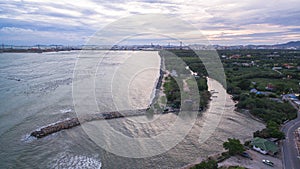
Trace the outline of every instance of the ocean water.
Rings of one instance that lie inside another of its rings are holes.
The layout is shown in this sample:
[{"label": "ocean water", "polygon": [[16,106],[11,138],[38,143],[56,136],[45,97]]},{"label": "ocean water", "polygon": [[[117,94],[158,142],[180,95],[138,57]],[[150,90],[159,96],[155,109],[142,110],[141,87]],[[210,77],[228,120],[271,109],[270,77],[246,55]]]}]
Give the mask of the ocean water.
[{"label": "ocean water", "polygon": [[[116,52],[98,51],[89,51],[82,54],[78,51],[43,53],[0,53],[0,168],[102,168],[106,169],[123,168],[180,168],[200,158],[222,151],[222,142],[229,137],[235,137],[243,140],[248,139],[252,136],[252,132],[264,127],[264,125],[234,111],[234,104],[223,88],[216,81],[210,80],[210,89],[218,90],[219,94],[217,98],[226,97],[226,101],[220,103],[219,99],[213,99],[208,110],[199,117],[189,134],[173,148],[166,152],[152,157],[142,158],[133,158],[123,157],[109,152],[97,145],[81,127],[77,127],[55,133],[40,139],[36,139],[29,136],[30,132],[44,126],[58,121],[77,116],[73,98],[75,96],[84,101],[88,100],[90,95],[84,97],[85,91],[93,92],[94,100],[98,106],[96,110],[100,111],[121,110],[147,107],[153,97],[153,89],[159,74],[160,58],[157,52],[141,51],[137,52],[121,51]],[[163,115],[156,115],[151,123],[134,123],[148,120],[144,116],[110,120],[111,127],[132,137],[145,137],[159,134],[177,118],[173,113]],[[216,128],[205,142],[198,141],[209,117],[219,111],[223,112],[220,121],[208,121]],[[72,85],[74,74],[79,81],[94,74],[96,78],[94,82],[86,81],[87,87],[79,90]],[[78,64],[78,58],[84,59],[79,63],[86,63],[82,65]],[[97,65],[97,69],[88,69]],[[88,85],[94,85],[92,91]],[[96,62],[90,62],[96,59]]]}]

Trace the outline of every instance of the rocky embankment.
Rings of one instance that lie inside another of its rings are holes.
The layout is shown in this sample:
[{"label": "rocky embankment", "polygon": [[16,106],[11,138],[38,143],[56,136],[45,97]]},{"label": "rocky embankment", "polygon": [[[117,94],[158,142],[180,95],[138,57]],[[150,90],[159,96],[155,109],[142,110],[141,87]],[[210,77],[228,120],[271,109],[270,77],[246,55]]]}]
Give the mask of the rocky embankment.
[{"label": "rocky embankment", "polygon": [[79,125],[86,122],[98,120],[105,120],[119,118],[133,116],[145,115],[148,109],[139,109],[137,110],[130,110],[118,112],[109,112],[93,114],[88,115],[84,117],[76,118],[78,117],[74,118],[68,119],[51,124],[36,130],[32,132],[31,133],[30,135],[37,138],[41,138],[51,134],[54,133],[58,132],[65,129],[69,129]]},{"label": "rocky embankment", "polygon": [[41,138],[53,133],[57,132],[64,129],[67,129],[80,125],[78,118],[71,118],[73,119],[68,119],[60,122],[54,123],[56,124],[49,125],[40,129],[33,131],[30,135],[35,137],[37,138]]}]

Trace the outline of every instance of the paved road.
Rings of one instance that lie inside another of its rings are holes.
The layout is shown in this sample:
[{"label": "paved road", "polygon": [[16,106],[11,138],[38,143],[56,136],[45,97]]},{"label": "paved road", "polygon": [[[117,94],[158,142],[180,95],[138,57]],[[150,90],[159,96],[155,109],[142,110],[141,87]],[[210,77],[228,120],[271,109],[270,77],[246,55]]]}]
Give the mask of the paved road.
[{"label": "paved road", "polygon": [[291,121],[290,121],[283,126],[282,130],[285,134],[287,139],[283,140],[282,148],[283,162],[284,169],[300,169],[300,159],[297,158],[297,156],[299,156],[296,146],[295,138],[294,136],[294,132],[299,126],[300,128],[300,111],[299,109],[297,118]]}]

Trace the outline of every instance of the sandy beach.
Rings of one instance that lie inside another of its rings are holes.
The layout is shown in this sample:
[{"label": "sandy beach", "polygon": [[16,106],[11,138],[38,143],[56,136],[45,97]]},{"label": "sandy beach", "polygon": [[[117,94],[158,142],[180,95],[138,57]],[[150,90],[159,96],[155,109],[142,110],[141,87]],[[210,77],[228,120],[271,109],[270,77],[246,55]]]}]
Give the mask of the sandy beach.
[{"label": "sandy beach", "polygon": [[254,131],[263,129],[265,125],[253,119],[249,116],[236,111],[235,106],[236,103],[232,100],[230,95],[226,93],[226,90],[222,87],[220,83],[212,79],[208,79],[209,90],[215,90],[212,99],[209,104],[209,108],[201,114],[203,114],[197,121],[195,125],[190,133],[186,138],[184,142],[194,142],[197,136],[201,138],[201,133],[208,130],[206,129],[212,126],[211,132],[209,137],[200,144],[199,143],[194,143],[198,147],[199,151],[189,155],[191,160],[189,164],[181,168],[186,169],[200,162],[205,159],[209,156],[215,155],[225,151],[222,146],[223,142],[227,140],[227,138],[235,138],[239,139],[243,142],[252,138],[252,134]]}]

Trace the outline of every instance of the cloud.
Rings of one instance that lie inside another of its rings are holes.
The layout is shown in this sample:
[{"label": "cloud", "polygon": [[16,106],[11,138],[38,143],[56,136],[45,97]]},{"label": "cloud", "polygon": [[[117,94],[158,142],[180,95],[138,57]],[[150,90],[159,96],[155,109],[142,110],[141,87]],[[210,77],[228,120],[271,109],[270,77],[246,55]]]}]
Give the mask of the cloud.
[{"label": "cloud", "polygon": [[20,33],[18,34],[27,33],[31,33],[34,31],[30,29],[25,29],[13,27],[2,27],[0,30],[0,32],[5,33]]},{"label": "cloud", "polygon": [[[86,36],[77,32],[64,32],[42,31],[30,29],[26,29],[13,27],[2,27],[0,30],[0,39],[6,40],[1,43],[19,45],[27,45],[29,41],[32,44],[29,44],[29,45],[38,44],[55,44],[53,43],[54,41],[56,45],[57,44],[74,45],[82,43],[85,40]],[[62,37],[64,38],[59,38]]]},{"label": "cloud", "polygon": [[[259,0],[247,0],[243,1],[231,0],[203,0],[199,1],[191,0],[184,1],[180,0],[165,0],[153,1],[149,0],[135,1],[127,1],[115,0],[111,1],[97,0],[62,0],[58,1],[46,0],[41,1],[37,0],[4,0],[0,2],[0,20],[1,38],[0,43],[16,43],[15,40],[18,39],[18,43],[28,44],[45,42],[44,37],[54,41],[50,43],[70,43],[61,34],[74,39],[73,43],[84,44],[86,39],[102,28],[109,24],[122,18],[136,14],[141,14],[156,13],[165,14],[185,20],[189,24],[193,25],[209,39],[212,43],[225,44],[272,43],[271,39],[277,42],[283,42],[291,40],[298,40],[300,21],[299,17],[300,13],[300,1],[296,0],[267,0],[263,2]],[[186,31],[185,25],[175,27],[171,24],[165,25],[162,22],[160,26],[167,27],[169,31],[180,32],[180,30]],[[189,34],[181,31],[187,38],[194,39],[194,33]],[[31,41],[28,37],[33,34],[37,37]],[[116,33],[111,32],[111,36],[121,36]],[[139,38],[138,43],[142,42]],[[132,32],[136,30],[131,29]],[[149,41],[147,36],[147,42]]]}]

